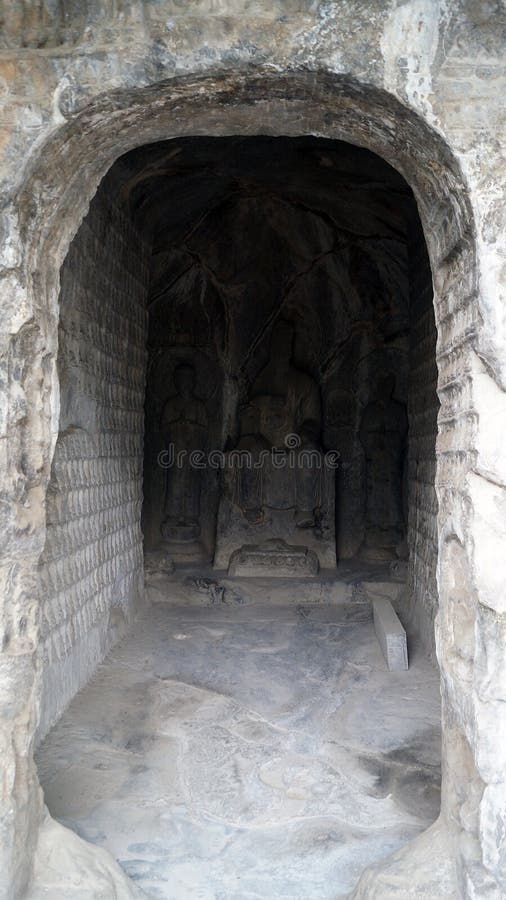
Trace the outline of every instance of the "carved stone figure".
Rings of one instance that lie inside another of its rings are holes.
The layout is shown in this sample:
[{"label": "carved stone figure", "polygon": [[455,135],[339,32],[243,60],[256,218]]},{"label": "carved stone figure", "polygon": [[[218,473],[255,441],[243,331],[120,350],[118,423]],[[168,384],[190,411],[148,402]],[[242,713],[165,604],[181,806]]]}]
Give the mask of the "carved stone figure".
[{"label": "carved stone figure", "polygon": [[168,540],[180,541],[196,539],[200,533],[200,514],[201,470],[191,463],[190,454],[194,451],[206,451],[208,418],[204,402],[195,395],[195,370],[191,364],[182,363],[174,370],[174,380],[176,394],[168,398],[162,410],[161,429],[165,446],[171,460],[171,464],[167,471],[165,497],[165,516],[161,529],[163,537]]},{"label": "carved stone figure", "polygon": [[388,372],[379,379],[375,395],[363,412],[360,429],[360,438],[365,456],[366,478],[365,531],[362,555],[372,559],[393,559],[397,547],[403,539],[405,527],[403,511],[403,468],[408,425],[405,405],[393,399],[395,376]]},{"label": "carved stone figure", "polygon": [[[248,403],[241,411],[241,434],[237,449],[250,451],[256,461],[261,450],[275,450],[279,464],[272,465],[268,457],[260,469],[241,469],[239,473],[238,503],[249,521],[261,520],[264,506],[276,509],[294,508],[295,522],[300,527],[312,527],[315,523],[315,512],[321,499],[320,466],[315,465],[320,447],[321,421],[321,404],[319,388],[313,378],[295,367],[292,362],[293,328],[289,322],[281,321],[273,328],[269,361],[260,373],[252,386]],[[292,451],[292,465],[283,465],[283,455]]]},{"label": "carved stone figure", "polygon": [[[307,574],[314,574],[314,565],[332,569],[336,564],[335,541],[335,472],[326,466],[321,447],[322,417],[320,387],[311,376],[294,365],[292,355],[294,332],[290,322],[280,321],[272,330],[269,359],[251,386],[247,401],[239,411],[240,434],[236,447],[228,454],[218,518],[214,564],[217,569],[229,567],[232,572],[240,562],[241,574],[263,574],[274,567],[296,577],[301,571],[300,560],[304,560],[302,567]],[[279,547],[288,548],[288,555],[280,554]]]}]

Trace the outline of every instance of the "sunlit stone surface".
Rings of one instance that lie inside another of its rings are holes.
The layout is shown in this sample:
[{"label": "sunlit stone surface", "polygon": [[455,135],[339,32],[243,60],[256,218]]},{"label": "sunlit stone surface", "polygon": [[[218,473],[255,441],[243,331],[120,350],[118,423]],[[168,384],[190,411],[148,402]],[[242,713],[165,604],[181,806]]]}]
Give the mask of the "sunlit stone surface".
[{"label": "sunlit stone surface", "polygon": [[[195,585],[193,606],[158,604],[142,618],[74,701],[39,750],[38,766],[50,813],[89,841],[108,849],[148,897],[248,900],[255,898],[343,898],[354,888],[364,868],[408,843],[436,818],[439,812],[440,702],[437,673],[425,656],[412,647],[409,672],[388,672],[374,633],[370,604],[365,601],[274,606],[276,587],[271,590],[271,605],[250,603],[247,591],[206,594]],[[285,599],[288,586],[280,578],[278,591]]]}]

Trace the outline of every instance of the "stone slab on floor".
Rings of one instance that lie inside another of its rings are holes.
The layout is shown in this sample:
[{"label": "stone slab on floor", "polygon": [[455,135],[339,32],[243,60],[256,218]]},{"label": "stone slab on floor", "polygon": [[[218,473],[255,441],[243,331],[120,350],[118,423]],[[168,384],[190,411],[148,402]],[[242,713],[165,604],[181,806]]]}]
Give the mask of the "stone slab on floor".
[{"label": "stone slab on floor", "polygon": [[407,639],[405,631],[396,613],[390,600],[385,597],[376,597],[373,601],[373,618],[375,631],[389,670],[394,671],[406,671],[408,667]]},{"label": "stone slab on floor", "polygon": [[177,607],[159,604],[148,611],[106,661],[90,684],[77,696],[40,748],[36,760],[50,813],[84,838],[108,850],[146,896],[164,900],[256,900],[259,896],[295,900],[339,900],[355,887],[363,870],[404,846],[436,818],[439,810],[440,699],[438,674],[422,653],[413,655],[410,672],[387,672],[375,636],[369,603],[284,606],[264,605]]}]

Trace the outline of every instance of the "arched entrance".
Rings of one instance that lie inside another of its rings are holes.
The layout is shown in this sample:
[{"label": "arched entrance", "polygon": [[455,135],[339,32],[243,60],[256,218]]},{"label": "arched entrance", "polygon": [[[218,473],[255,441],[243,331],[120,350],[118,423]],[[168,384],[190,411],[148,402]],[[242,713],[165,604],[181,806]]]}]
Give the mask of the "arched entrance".
[{"label": "arched entrance", "polygon": [[[439,397],[441,404],[439,420],[437,491],[439,500],[438,531],[447,544],[457,537],[466,559],[470,553],[462,485],[473,458],[474,422],[470,415],[466,432],[455,414],[455,386],[467,384],[473,363],[471,344],[476,316],[472,222],[459,169],[440,137],[388,95],[343,79],[301,75],[279,76],[266,72],[254,77],[235,75],[220,79],[187,79],[129,94],[110,94],[61,130],[41,155],[20,198],[20,220],[24,257],[19,298],[25,291],[34,314],[16,347],[16,371],[21,373],[25,401],[30,412],[19,424],[19,454],[30,511],[27,530],[21,512],[16,525],[19,541],[25,534],[25,557],[16,570],[17,591],[32,595],[31,622],[25,622],[16,640],[22,650],[12,657],[13,666],[25,668],[23,705],[17,725],[18,745],[13,752],[18,765],[18,778],[10,795],[17,812],[12,822],[13,841],[4,873],[18,891],[28,870],[21,865],[15,846],[33,847],[41,808],[31,757],[31,737],[35,721],[34,704],[37,686],[33,665],[33,645],[37,640],[35,573],[44,538],[44,496],[57,429],[57,392],[55,369],[59,267],[101,177],[118,156],[134,146],[183,134],[317,134],[349,141],[378,153],[402,173],[414,191],[430,256],[435,296],[434,300],[438,340]],[[462,617],[469,622],[469,612],[454,602],[454,594],[440,566],[440,623],[448,615],[454,628],[439,628],[439,657],[448,708],[453,706],[454,682],[460,691],[461,671],[453,665],[452,645]],[[464,743],[464,729],[473,725],[460,714],[456,726]],[[476,781],[468,758],[468,783]],[[446,797],[452,797],[451,781],[446,785]],[[423,585],[423,571],[413,580]]]}]

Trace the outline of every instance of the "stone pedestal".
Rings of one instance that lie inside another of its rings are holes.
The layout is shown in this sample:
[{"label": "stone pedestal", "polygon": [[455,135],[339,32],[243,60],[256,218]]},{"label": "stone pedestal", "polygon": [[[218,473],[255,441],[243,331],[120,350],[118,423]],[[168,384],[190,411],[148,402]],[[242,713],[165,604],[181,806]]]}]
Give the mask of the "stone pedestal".
[{"label": "stone pedestal", "polygon": [[235,551],[231,556],[227,574],[234,576],[244,576],[255,577],[259,576],[278,577],[308,577],[317,576],[319,569],[318,557],[314,551],[302,546],[290,545],[281,539],[272,539],[257,545],[246,545]]}]

